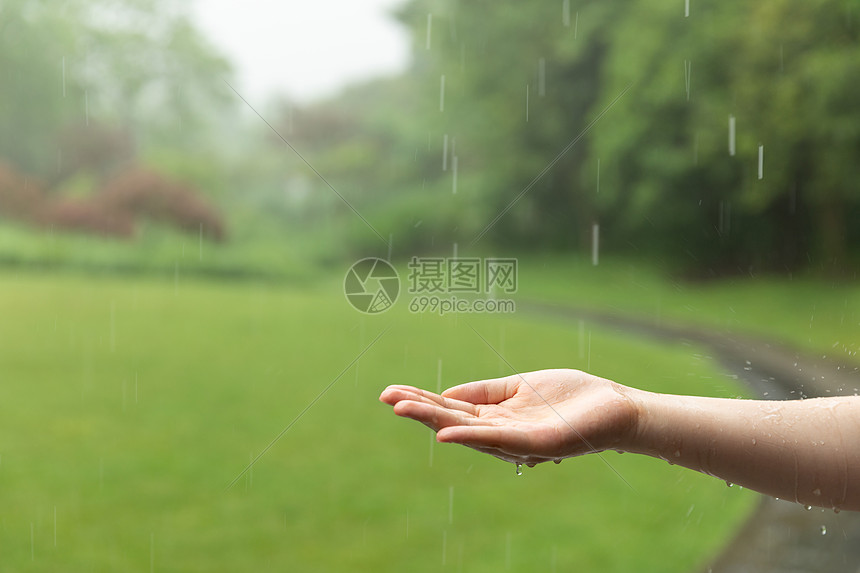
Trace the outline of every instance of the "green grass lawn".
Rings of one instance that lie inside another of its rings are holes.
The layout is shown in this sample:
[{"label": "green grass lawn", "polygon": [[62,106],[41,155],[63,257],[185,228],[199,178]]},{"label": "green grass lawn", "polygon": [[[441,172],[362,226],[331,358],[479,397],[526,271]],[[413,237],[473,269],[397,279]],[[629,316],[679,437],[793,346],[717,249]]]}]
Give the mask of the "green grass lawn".
[{"label": "green grass lawn", "polygon": [[[513,466],[457,446],[435,445],[430,430],[394,416],[376,397],[388,383],[409,383],[429,388],[511,373],[496,351],[520,371],[551,367],[575,367],[658,391],[734,397],[745,392],[693,347],[655,344],[589,327],[587,347],[576,327],[519,315],[499,317],[410,315],[403,304],[383,315],[366,318],[347,306],[337,279],[311,286],[224,284],[185,279],[88,278],[71,274],[27,274],[4,270],[0,280],[0,548],[4,571],[501,571],[689,571],[701,566],[726,541],[755,504],[756,496],[713,479],[648,458],[609,453],[526,470],[517,478]],[[225,486],[335,379],[332,388],[228,491]],[[352,368],[348,364],[387,327],[386,332]],[[471,331],[470,324],[495,347],[491,349]]]},{"label": "green grass lawn", "polygon": [[768,340],[785,343],[817,354],[837,357],[849,363],[857,364],[860,350],[860,284],[855,280],[834,280],[807,274],[792,278],[781,276],[740,277],[706,282],[676,281],[653,261],[646,259],[608,259],[595,266],[582,257],[543,256],[520,258],[520,297],[554,301],[563,304],[649,318],[655,321],[695,324],[724,331],[754,334]]}]

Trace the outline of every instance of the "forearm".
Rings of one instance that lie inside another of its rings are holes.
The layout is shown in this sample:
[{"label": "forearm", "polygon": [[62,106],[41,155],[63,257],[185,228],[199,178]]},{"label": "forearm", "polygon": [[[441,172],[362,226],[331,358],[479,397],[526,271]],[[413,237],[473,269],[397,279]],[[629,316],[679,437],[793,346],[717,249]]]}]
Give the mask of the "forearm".
[{"label": "forearm", "polygon": [[860,510],[860,397],[838,397],[799,401],[757,401],[666,395],[635,391],[631,395],[639,410],[637,428],[625,450],[649,455],[735,483],[772,496],[816,506]]}]

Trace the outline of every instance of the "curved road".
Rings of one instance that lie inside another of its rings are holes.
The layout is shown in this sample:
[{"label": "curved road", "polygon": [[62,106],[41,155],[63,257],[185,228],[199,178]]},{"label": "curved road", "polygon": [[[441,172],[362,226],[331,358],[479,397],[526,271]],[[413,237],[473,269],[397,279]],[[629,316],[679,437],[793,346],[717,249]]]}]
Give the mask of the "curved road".
[{"label": "curved road", "polygon": [[[537,302],[518,302],[518,310],[566,321],[583,321],[611,329],[671,341],[686,341],[707,348],[723,368],[745,382],[762,399],[780,400],[797,398],[855,394],[860,388],[860,367],[824,356],[816,357],[805,352],[741,335],[732,335],[686,327]],[[801,573],[825,571],[831,573],[860,573],[860,513],[813,509],[807,510],[795,503],[762,496],[760,506],[718,557],[704,571],[711,573]]]}]

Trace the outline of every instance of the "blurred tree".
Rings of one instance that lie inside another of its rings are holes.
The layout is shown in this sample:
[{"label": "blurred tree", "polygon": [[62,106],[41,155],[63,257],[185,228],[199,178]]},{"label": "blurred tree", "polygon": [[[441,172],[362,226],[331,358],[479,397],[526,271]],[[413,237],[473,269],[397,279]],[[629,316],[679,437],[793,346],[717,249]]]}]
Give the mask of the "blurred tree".
[{"label": "blurred tree", "polygon": [[461,176],[479,170],[481,178],[472,180],[472,187],[461,186],[460,192],[478,195],[486,200],[483,221],[465,238],[470,241],[486,231],[487,239],[505,243],[567,247],[587,244],[596,214],[593,208],[594,181],[584,180],[580,174],[589,146],[588,136],[567,147],[586,130],[601,83],[600,75],[607,45],[601,30],[621,14],[625,3],[580,2],[573,6],[562,2],[522,4],[514,1],[494,2],[437,2],[429,0],[415,0],[402,9],[401,17],[412,29],[416,38],[415,61],[424,85],[423,116],[428,118],[427,130],[436,150],[448,139],[448,168],[455,160]]},{"label": "blurred tree", "polygon": [[815,258],[829,265],[847,264],[848,219],[860,215],[860,190],[857,186],[860,149],[860,57],[856,21],[848,4],[839,0],[817,0],[802,5],[788,0],[771,0],[753,5],[736,0],[696,5],[694,17],[682,18],[677,6],[637,2],[613,31],[602,100],[607,102],[622,81],[635,80],[635,95],[617,106],[622,119],[615,129],[596,132],[593,161],[599,156],[606,167],[600,212],[615,223],[615,238],[665,251],[685,252],[702,266],[717,272],[757,269],[793,270]]},{"label": "blurred tree", "polygon": [[70,0],[60,3],[43,0],[5,0],[0,6],[0,153],[26,170],[46,177],[63,170],[63,152],[56,135],[77,126],[78,131],[96,122],[125,131],[145,146],[155,145],[186,146],[209,144],[211,118],[234,101],[222,79],[230,72],[227,62],[194,30],[179,4],[170,0]]},{"label": "blurred tree", "polygon": [[[525,4],[509,0],[409,0],[397,15],[413,34],[413,65],[405,75],[357,86],[328,101],[300,109],[285,105],[277,125],[352,206],[358,207],[384,236],[394,236],[394,253],[482,241],[526,248],[584,249],[590,246],[592,225],[599,222],[603,247],[685,259],[700,272],[718,274],[762,269],[790,271],[816,260],[831,265],[848,264],[860,244],[860,226],[849,224],[860,215],[860,98],[860,56],[856,18],[860,0],[816,0],[800,5],[792,0],[693,2],[685,18],[685,3],[655,3],[644,0],[565,0]],[[378,240],[310,169],[294,158],[289,168],[304,174],[296,189],[311,185],[310,201],[284,207],[308,215],[347,217],[361,235],[349,243],[378,245]]]},{"label": "blurred tree", "polygon": [[[732,80],[736,93],[737,117],[748,124],[739,141],[748,157],[755,158],[758,146],[763,146],[764,168],[761,174],[751,168],[741,204],[747,212],[770,220],[773,236],[769,245],[790,264],[797,265],[808,253],[799,252],[800,247],[808,248],[823,265],[836,268],[846,265],[848,225],[860,217],[860,76],[860,34],[856,17],[860,1],[816,0],[800,3],[783,0],[771,0],[748,7],[748,22],[738,43],[745,62],[733,68]],[[799,226],[792,221],[797,217],[808,218],[808,226]]]}]

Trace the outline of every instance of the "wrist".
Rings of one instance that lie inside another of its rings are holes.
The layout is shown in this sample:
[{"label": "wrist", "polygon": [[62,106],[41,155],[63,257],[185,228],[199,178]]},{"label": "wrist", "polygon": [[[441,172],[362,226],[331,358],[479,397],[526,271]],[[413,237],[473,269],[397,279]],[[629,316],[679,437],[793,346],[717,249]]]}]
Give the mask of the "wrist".
[{"label": "wrist", "polygon": [[617,450],[622,451],[643,454],[655,457],[663,457],[663,453],[666,449],[671,434],[670,429],[671,423],[669,412],[665,411],[665,395],[632,388],[625,387],[623,394],[631,403],[634,413],[634,423]]}]

